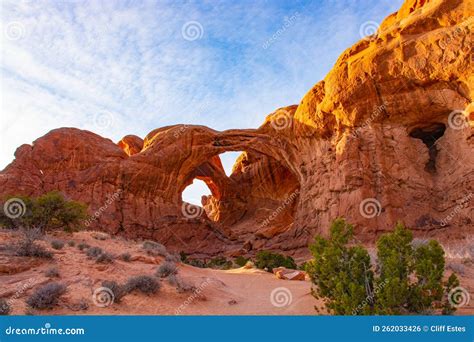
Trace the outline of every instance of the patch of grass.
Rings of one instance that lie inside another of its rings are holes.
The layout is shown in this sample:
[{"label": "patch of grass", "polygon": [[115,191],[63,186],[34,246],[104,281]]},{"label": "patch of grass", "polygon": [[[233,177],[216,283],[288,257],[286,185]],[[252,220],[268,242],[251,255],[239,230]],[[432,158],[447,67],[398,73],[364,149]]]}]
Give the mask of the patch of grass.
[{"label": "patch of grass", "polygon": [[172,262],[174,262],[175,263],[180,261],[181,260],[179,255],[170,253],[167,253],[165,257],[165,261]]},{"label": "patch of grass", "polygon": [[242,256],[237,256],[239,257],[236,257],[234,261],[238,266],[242,267],[246,264],[249,259],[246,258]]},{"label": "patch of grass", "polygon": [[124,286],[119,284],[115,281],[111,281],[107,280],[102,282],[102,286],[106,288],[110,289],[114,296],[114,302],[116,303],[120,303],[122,299],[127,293],[127,291]]},{"label": "patch of grass", "polygon": [[291,269],[296,269],[297,266],[292,257],[287,257],[281,254],[268,251],[259,251],[256,256],[256,263],[257,268],[267,270],[268,272],[272,272],[273,268],[281,267],[282,266]]},{"label": "patch of grass", "polygon": [[95,239],[98,240],[106,240],[110,238],[109,234],[102,232],[92,232],[91,236]]},{"label": "patch of grass", "polygon": [[161,287],[161,284],[153,277],[145,275],[137,276],[128,279],[127,283],[124,286],[126,292],[129,293],[134,291],[138,291],[148,295],[156,293]]},{"label": "patch of grass", "polygon": [[88,257],[92,258],[96,258],[103,253],[103,250],[99,247],[91,247],[87,249],[86,254]]},{"label": "patch of grass", "polygon": [[53,258],[53,254],[45,249],[45,248],[35,243],[34,241],[24,240],[19,243],[16,247],[16,255],[19,256],[32,257],[49,259]]},{"label": "patch of grass", "polygon": [[196,267],[201,268],[206,268],[207,266],[207,265],[204,261],[197,259],[187,259],[186,262],[186,264]]},{"label": "patch of grass", "polygon": [[53,249],[60,250],[64,247],[64,242],[60,240],[55,240],[51,241],[51,246]]},{"label": "patch of grass", "polygon": [[126,262],[130,262],[131,261],[131,257],[130,253],[124,253],[120,255],[120,259]]},{"label": "patch of grass", "polygon": [[212,259],[208,262],[207,267],[215,269],[219,269],[226,270],[232,268],[232,262],[227,260],[225,257],[220,256]]},{"label": "patch of grass", "polygon": [[59,270],[55,267],[52,267],[45,271],[45,276],[49,277],[50,278],[59,278],[60,276]]},{"label": "patch of grass", "polygon": [[77,247],[78,249],[82,251],[82,250],[90,248],[90,246],[86,243],[82,242],[78,244]]},{"label": "patch of grass", "polygon": [[66,292],[67,288],[64,284],[56,283],[49,283],[37,289],[26,301],[29,306],[34,309],[50,309],[57,305],[59,298]]},{"label": "patch of grass", "polygon": [[113,263],[114,261],[114,257],[110,254],[106,252],[101,253],[96,259],[96,262],[99,263]]},{"label": "patch of grass", "polygon": [[0,298],[0,315],[9,315],[11,311],[11,307],[7,300],[3,299],[5,298]]},{"label": "patch of grass", "polygon": [[148,240],[143,242],[142,247],[147,253],[147,254],[152,255],[166,256],[168,254],[165,246],[161,244],[154,241],[153,241]]},{"label": "patch of grass", "polygon": [[196,290],[196,287],[192,284],[185,281],[180,277],[177,275],[173,274],[168,277],[168,283],[172,286],[176,288],[178,292],[182,293],[183,292],[192,292]]},{"label": "patch of grass", "polygon": [[161,278],[164,278],[177,273],[178,272],[176,264],[173,262],[165,261],[164,263],[159,266],[155,275]]}]

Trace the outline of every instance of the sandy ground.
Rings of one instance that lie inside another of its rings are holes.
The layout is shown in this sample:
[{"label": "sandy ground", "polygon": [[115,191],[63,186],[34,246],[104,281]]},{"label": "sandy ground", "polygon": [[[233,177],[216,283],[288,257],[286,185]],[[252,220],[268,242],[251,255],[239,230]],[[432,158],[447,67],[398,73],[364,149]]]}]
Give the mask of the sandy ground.
[{"label": "sandy ground", "polygon": [[[13,256],[5,246],[12,245],[19,235],[10,231],[0,231],[0,282],[0,297],[10,301],[12,308],[12,314],[59,315],[176,315],[316,315],[315,306],[322,307],[322,302],[315,299],[311,294],[311,283],[307,281],[293,281],[277,279],[273,274],[255,269],[246,269],[218,270],[197,268],[179,263],[179,274],[181,278],[195,286],[199,290],[194,292],[180,293],[165,280],[161,281],[162,286],[159,292],[153,295],[134,293],[125,296],[120,303],[114,303],[106,307],[99,307],[94,303],[93,294],[101,285],[103,280],[114,280],[122,284],[130,277],[138,275],[154,275],[163,258],[149,256],[142,250],[140,241],[130,241],[120,238],[96,239],[93,232],[82,232],[71,234],[59,233],[40,242],[54,253],[54,260],[49,260]],[[29,310],[24,301],[38,286],[54,281],[67,284],[67,292],[53,310]],[[474,270],[471,262],[447,259],[447,263],[463,270],[460,275],[461,285],[470,293],[471,301],[459,309],[456,314],[474,314]],[[131,254],[133,261],[127,262],[117,259],[111,264],[99,264],[76,247],[81,242],[100,247],[115,256],[127,252]],[[75,242],[75,246],[66,245],[60,250],[54,250],[49,246],[52,239]],[[44,273],[51,267],[58,268],[60,278],[48,278]],[[87,308],[81,307],[80,302],[87,303]]]},{"label": "sandy ground", "polygon": [[[229,271],[197,268],[179,263],[179,275],[186,281],[197,287],[198,291],[194,292],[180,293],[164,279],[159,292],[151,296],[133,293],[124,297],[121,302],[103,308],[95,305],[93,299],[93,292],[101,286],[102,280],[114,280],[123,284],[129,277],[137,275],[154,275],[158,265],[164,259],[160,257],[149,257],[141,248],[141,243],[112,238],[103,241],[94,239],[89,231],[72,234],[58,234],[53,238],[59,238],[66,242],[73,240],[77,245],[73,247],[66,245],[60,251],[49,248],[54,254],[54,260],[45,260],[12,256],[0,249],[0,297],[12,300],[12,314],[54,314],[119,315],[123,314],[164,315],[307,315],[316,314],[314,306],[317,302],[310,294],[311,283],[307,281],[293,281],[277,279],[273,274],[255,269],[233,269]],[[28,310],[24,300],[33,292],[33,288],[52,281],[62,282],[68,286],[67,292],[62,298],[57,308],[50,310],[34,311]],[[76,247],[81,242],[85,242],[91,246],[97,246],[114,255],[126,252],[131,253],[133,261],[127,262],[117,259],[111,264],[98,264]],[[15,234],[3,231],[0,235],[0,244],[10,244],[16,238]],[[52,267],[59,269],[60,277],[51,279],[45,276],[45,271]],[[88,310],[79,310],[78,305],[81,300],[88,303]],[[49,246],[47,242],[40,243]]]}]

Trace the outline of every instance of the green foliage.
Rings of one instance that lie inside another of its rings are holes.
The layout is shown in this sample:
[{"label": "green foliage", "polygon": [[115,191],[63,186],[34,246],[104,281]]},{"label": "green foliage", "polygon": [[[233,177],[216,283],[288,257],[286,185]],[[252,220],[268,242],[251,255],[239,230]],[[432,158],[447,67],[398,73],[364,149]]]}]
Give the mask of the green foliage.
[{"label": "green foliage", "polygon": [[256,266],[261,269],[265,269],[269,272],[272,272],[273,268],[282,267],[282,266],[291,269],[296,269],[297,266],[292,257],[287,257],[281,254],[275,253],[268,251],[259,251],[256,256]]},{"label": "green foliage", "polygon": [[182,252],[181,250],[180,255],[181,262],[186,263],[187,261],[187,255],[183,250]]},{"label": "green foliage", "polygon": [[24,196],[11,196],[22,200],[26,208],[24,214],[17,218],[10,218],[2,211],[0,214],[0,226],[8,228],[17,228],[21,227],[28,228],[36,227],[44,231],[61,229],[68,232],[77,230],[82,228],[83,221],[87,218],[86,211],[86,206],[82,203],[71,200],[66,200],[60,192],[54,191],[40,196],[36,198],[32,198]]},{"label": "green foliage", "polygon": [[[317,286],[314,295],[318,298],[322,297],[327,299],[327,308],[335,313],[339,315],[347,315],[352,314],[359,304],[363,302],[367,296],[373,289],[373,273],[370,268],[370,257],[366,250],[359,246],[351,247],[347,247],[347,244],[351,238],[353,233],[353,227],[342,219],[336,219],[332,224],[330,228],[330,237],[328,240],[319,236],[315,238],[315,242],[309,248],[315,258],[307,263],[306,267],[311,279]],[[364,313],[369,313],[370,306],[363,307]]]},{"label": "green foliage", "polygon": [[229,270],[228,269],[232,268],[232,261],[228,261],[225,257],[220,256],[212,259],[207,263],[207,267],[215,269]]},{"label": "green foliage", "polygon": [[242,256],[237,256],[239,257],[236,257],[234,261],[235,263],[236,264],[241,267],[245,266],[245,265],[249,259],[246,258]]},{"label": "green foliage", "polygon": [[381,236],[377,243],[378,265],[371,265],[370,257],[366,249],[360,246],[350,244],[353,236],[353,227],[342,218],[338,218],[331,223],[329,239],[318,236],[310,247],[313,258],[306,266],[306,270],[316,286],[312,293],[316,297],[325,299],[326,309],[340,315],[359,314],[369,314],[392,315],[412,313],[425,314],[443,306],[443,313],[449,314],[455,311],[447,299],[447,293],[459,283],[453,274],[445,285],[442,280],[445,265],[443,248],[435,239],[414,247],[412,233],[401,224],[397,224],[393,232]]}]

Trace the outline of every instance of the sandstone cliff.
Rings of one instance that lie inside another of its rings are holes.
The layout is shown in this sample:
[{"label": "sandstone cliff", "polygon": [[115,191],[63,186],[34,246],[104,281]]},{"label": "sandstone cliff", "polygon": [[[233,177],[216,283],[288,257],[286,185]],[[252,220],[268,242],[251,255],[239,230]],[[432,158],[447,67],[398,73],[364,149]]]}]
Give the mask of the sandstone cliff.
[{"label": "sandstone cliff", "polygon": [[[89,203],[91,214],[102,208],[102,214],[89,226],[125,236],[155,239],[174,249],[191,253],[246,252],[262,248],[285,250],[295,253],[303,250],[316,233],[326,233],[331,219],[342,215],[355,225],[358,240],[370,242],[380,233],[391,229],[396,221],[402,220],[419,235],[461,239],[474,233],[472,197],[474,189],[473,124],[474,59],[473,47],[474,7],[472,1],[451,0],[409,1],[396,13],[385,19],[376,35],[364,38],[342,54],[329,74],[306,94],[299,105],[282,108],[269,115],[259,129],[238,129],[218,132],[203,126],[174,125],[153,130],[142,140],[135,136],[126,136],[117,144],[93,133],[72,128],[56,129],[29,145],[19,147],[12,163],[0,173],[0,195],[15,194],[35,195],[57,189],[74,199]],[[182,202],[181,193],[194,178],[203,179],[209,186],[213,195],[202,200],[206,211]],[[230,178],[225,175],[218,155],[227,151],[246,151],[237,162]]]}]

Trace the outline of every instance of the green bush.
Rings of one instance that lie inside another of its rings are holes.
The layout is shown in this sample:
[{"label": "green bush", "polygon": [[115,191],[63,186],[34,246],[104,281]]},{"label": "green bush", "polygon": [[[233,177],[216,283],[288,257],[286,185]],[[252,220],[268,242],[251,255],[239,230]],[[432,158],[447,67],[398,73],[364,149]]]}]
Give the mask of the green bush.
[{"label": "green bush", "polygon": [[292,257],[287,257],[281,254],[275,253],[268,251],[259,251],[256,256],[256,260],[255,264],[257,268],[261,269],[265,269],[269,272],[272,272],[273,268],[281,267],[285,267],[291,269],[295,269],[298,267]]},{"label": "green bush", "polygon": [[317,298],[324,298],[327,310],[339,315],[360,315],[367,314],[396,315],[412,313],[425,314],[438,308],[443,309],[443,313],[450,313],[455,310],[447,299],[447,293],[458,284],[457,277],[453,274],[445,285],[442,281],[444,270],[444,251],[438,242],[432,240],[425,244],[414,246],[412,233],[401,224],[397,224],[393,232],[381,236],[377,243],[377,251],[378,265],[372,265],[369,254],[363,246],[350,245],[353,235],[353,227],[342,218],[338,218],[331,224],[329,240],[318,235],[310,246],[313,259],[307,263],[306,269],[312,281],[316,286],[312,294]]},{"label": "green bush", "polygon": [[220,269],[224,270],[231,269],[232,267],[232,261],[228,261],[225,257],[220,256],[212,259],[208,262],[207,267],[215,269]]},{"label": "green bush", "polygon": [[241,267],[245,266],[245,265],[249,259],[246,258],[242,256],[239,256],[234,259],[235,264]]},{"label": "green bush", "polygon": [[73,231],[82,228],[83,222],[87,218],[86,211],[86,205],[72,200],[66,200],[60,192],[54,191],[40,196],[36,198],[32,198],[24,196],[12,196],[8,198],[19,198],[25,205],[25,209],[24,214],[17,218],[9,218],[2,210],[0,213],[0,226],[8,228],[16,228],[23,227],[28,228],[37,227],[43,231],[61,229],[65,231]]}]

